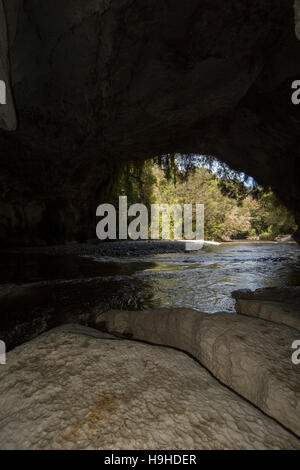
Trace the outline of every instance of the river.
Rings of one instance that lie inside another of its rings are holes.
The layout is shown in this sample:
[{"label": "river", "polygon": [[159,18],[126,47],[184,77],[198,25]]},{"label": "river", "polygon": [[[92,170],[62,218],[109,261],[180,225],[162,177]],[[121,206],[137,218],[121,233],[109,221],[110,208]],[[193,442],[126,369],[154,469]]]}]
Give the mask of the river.
[{"label": "river", "polygon": [[94,319],[101,312],[112,308],[131,309],[139,309],[163,307],[187,307],[210,313],[221,311],[234,312],[234,301],[231,296],[231,292],[238,289],[254,289],[275,286],[287,286],[300,285],[300,248],[295,244],[253,243],[231,243],[206,247],[199,251],[185,252],[182,244],[173,251],[172,245],[135,243],[128,242],[119,252],[114,249],[119,245],[109,245],[109,249],[100,249],[94,246],[59,247],[59,249],[28,249],[13,251],[2,251],[0,259],[0,338],[5,340],[9,349],[40,334],[50,328],[66,322],[77,322],[93,326]]}]

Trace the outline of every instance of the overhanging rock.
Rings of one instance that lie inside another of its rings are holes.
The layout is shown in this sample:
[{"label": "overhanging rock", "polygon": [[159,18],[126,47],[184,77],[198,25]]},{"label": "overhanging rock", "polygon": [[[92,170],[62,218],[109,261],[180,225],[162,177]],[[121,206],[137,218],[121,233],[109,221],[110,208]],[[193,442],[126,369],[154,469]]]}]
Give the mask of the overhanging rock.
[{"label": "overhanging rock", "polygon": [[[299,75],[300,43],[296,36],[294,3],[280,0],[218,0],[214,2],[194,0],[171,0],[167,2],[143,0],[67,0],[38,2],[33,0],[1,0],[0,71],[7,82],[8,104],[0,109],[0,167],[0,240],[3,245],[27,245],[54,244],[86,240],[95,236],[95,209],[106,193],[115,172],[123,162],[172,153],[213,155],[233,168],[255,178],[258,183],[272,188],[283,202],[295,213],[296,221],[300,225],[300,158],[300,107],[292,102],[292,85]],[[1,129],[15,129],[16,123],[11,90],[18,116],[18,130],[12,133]],[[296,21],[298,25],[299,9],[296,1]],[[295,239],[300,242],[300,230]]]}]

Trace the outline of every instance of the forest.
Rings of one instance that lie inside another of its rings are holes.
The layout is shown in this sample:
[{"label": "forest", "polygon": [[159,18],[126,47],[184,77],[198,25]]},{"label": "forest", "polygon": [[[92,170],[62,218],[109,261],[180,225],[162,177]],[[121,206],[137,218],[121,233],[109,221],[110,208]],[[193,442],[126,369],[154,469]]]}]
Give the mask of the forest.
[{"label": "forest", "polygon": [[271,241],[282,235],[292,235],[297,229],[293,214],[281,203],[271,189],[258,185],[253,179],[238,173],[219,163],[216,159],[208,158],[189,159],[187,164],[181,156],[173,155],[160,158],[155,158],[142,162],[128,162],[121,166],[115,178],[107,189],[105,202],[109,202],[117,207],[119,196],[126,195],[128,199],[128,204],[142,203],[148,208],[153,204],[204,204],[205,210],[205,223],[204,234],[206,240],[224,241],[237,240],[254,240]]}]

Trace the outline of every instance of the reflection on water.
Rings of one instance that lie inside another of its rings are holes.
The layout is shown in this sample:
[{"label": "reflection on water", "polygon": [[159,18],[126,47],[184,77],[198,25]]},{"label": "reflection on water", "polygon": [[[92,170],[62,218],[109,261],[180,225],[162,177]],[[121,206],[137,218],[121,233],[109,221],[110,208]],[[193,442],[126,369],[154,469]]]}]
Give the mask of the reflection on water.
[{"label": "reflection on water", "polygon": [[295,245],[251,244],[227,244],[208,248],[198,252],[159,255],[151,259],[153,263],[155,259],[155,266],[135,274],[134,278],[148,280],[148,287],[152,293],[151,301],[144,306],[189,307],[209,313],[220,311],[234,311],[234,300],[230,297],[233,290],[248,288],[253,290],[264,287],[300,285],[300,249]]},{"label": "reflection on water", "polygon": [[97,255],[80,257],[68,254],[1,254],[0,263],[0,339],[4,339],[10,348],[37,335],[46,330],[59,324],[72,321],[92,325],[96,316],[103,311],[113,308],[134,309],[157,307],[189,307],[209,313],[220,311],[234,311],[234,302],[230,295],[233,290],[244,288],[254,289],[271,286],[300,285],[300,250],[296,245],[264,244],[249,244],[241,243],[209,247],[197,252],[184,252],[110,258]]}]

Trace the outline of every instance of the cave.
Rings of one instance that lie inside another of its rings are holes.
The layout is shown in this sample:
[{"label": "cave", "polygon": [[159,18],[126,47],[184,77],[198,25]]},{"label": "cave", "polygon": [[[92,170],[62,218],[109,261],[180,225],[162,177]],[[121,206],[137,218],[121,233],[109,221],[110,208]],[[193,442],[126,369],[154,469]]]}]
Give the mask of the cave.
[{"label": "cave", "polygon": [[215,156],[235,169],[255,177],[259,183],[272,186],[284,203],[293,210],[299,222],[299,107],[292,103],[292,84],[299,78],[298,61],[300,45],[295,33],[295,17],[292,2],[244,0],[238,4],[232,0],[226,3],[191,0],[184,5],[177,0],[132,2],[124,1],[41,1],[3,0],[1,4],[1,22],[5,33],[1,39],[1,73],[7,84],[7,108],[1,107],[1,177],[0,238],[2,244],[19,245],[53,244],[92,238],[95,234],[95,212],[106,185],[121,162],[131,158],[142,159],[175,152],[184,154],[199,153]]},{"label": "cave", "polygon": [[[234,293],[235,315],[218,306],[216,315],[206,315],[192,303],[162,306],[129,297],[132,288],[143,296],[151,282],[138,276],[138,272],[155,270],[155,260],[136,267],[134,259],[116,268],[113,245],[106,245],[97,264],[87,259],[86,243],[96,238],[97,207],[105,201],[108,191],[122,165],[168,155],[204,155],[216,158],[234,171],[251,176],[261,186],[272,188],[278,200],[290,210],[300,228],[300,75],[300,1],[266,0],[46,0],[0,0],[0,252],[0,341],[5,340],[0,351],[0,417],[8,428],[0,434],[0,448],[9,449],[155,448],[198,449],[300,449],[300,377],[299,373],[300,287],[290,273],[289,284],[280,289],[267,280],[261,291],[253,280],[254,292],[240,290]],[[189,398],[190,412],[183,411],[180,387]],[[170,417],[170,409],[181,418],[182,435]],[[130,276],[135,269],[135,282],[122,284],[118,276]],[[155,250],[165,255],[169,246],[152,243]],[[135,256],[124,244],[118,257]],[[95,371],[99,361],[102,365],[105,384]],[[11,251],[18,260],[17,270],[9,263]],[[82,257],[78,262],[71,253],[75,244]],[[226,272],[226,297],[233,284]],[[234,275],[235,284],[243,274],[240,265]],[[264,264],[268,247],[255,262]],[[139,432],[145,414],[146,437]],[[29,265],[34,268],[29,279],[23,274]],[[49,398],[44,414],[43,389]],[[79,393],[78,406],[69,392]],[[60,259],[56,265],[48,253],[53,253]],[[293,238],[300,244],[299,227]],[[228,432],[228,423],[234,422],[232,435]],[[168,406],[161,401],[160,386]],[[275,261],[280,263],[284,255],[280,253]],[[124,418],[130,424],[126,435]],[[28,406],[20,409],[23,397]],[[105,434],[98,433],[101,421]],[[289,359],[295,348],[294,363]],[[144,378],[145,388],[136,377]],[[181,290],[177,284],[172,295]],[[124,419],[117,413],[122,407]],[[228,404],[224,411],[219,402]],[[165,283],[156,281],[162,290]],[[84,277],[84,288],[78,283]]]}]

